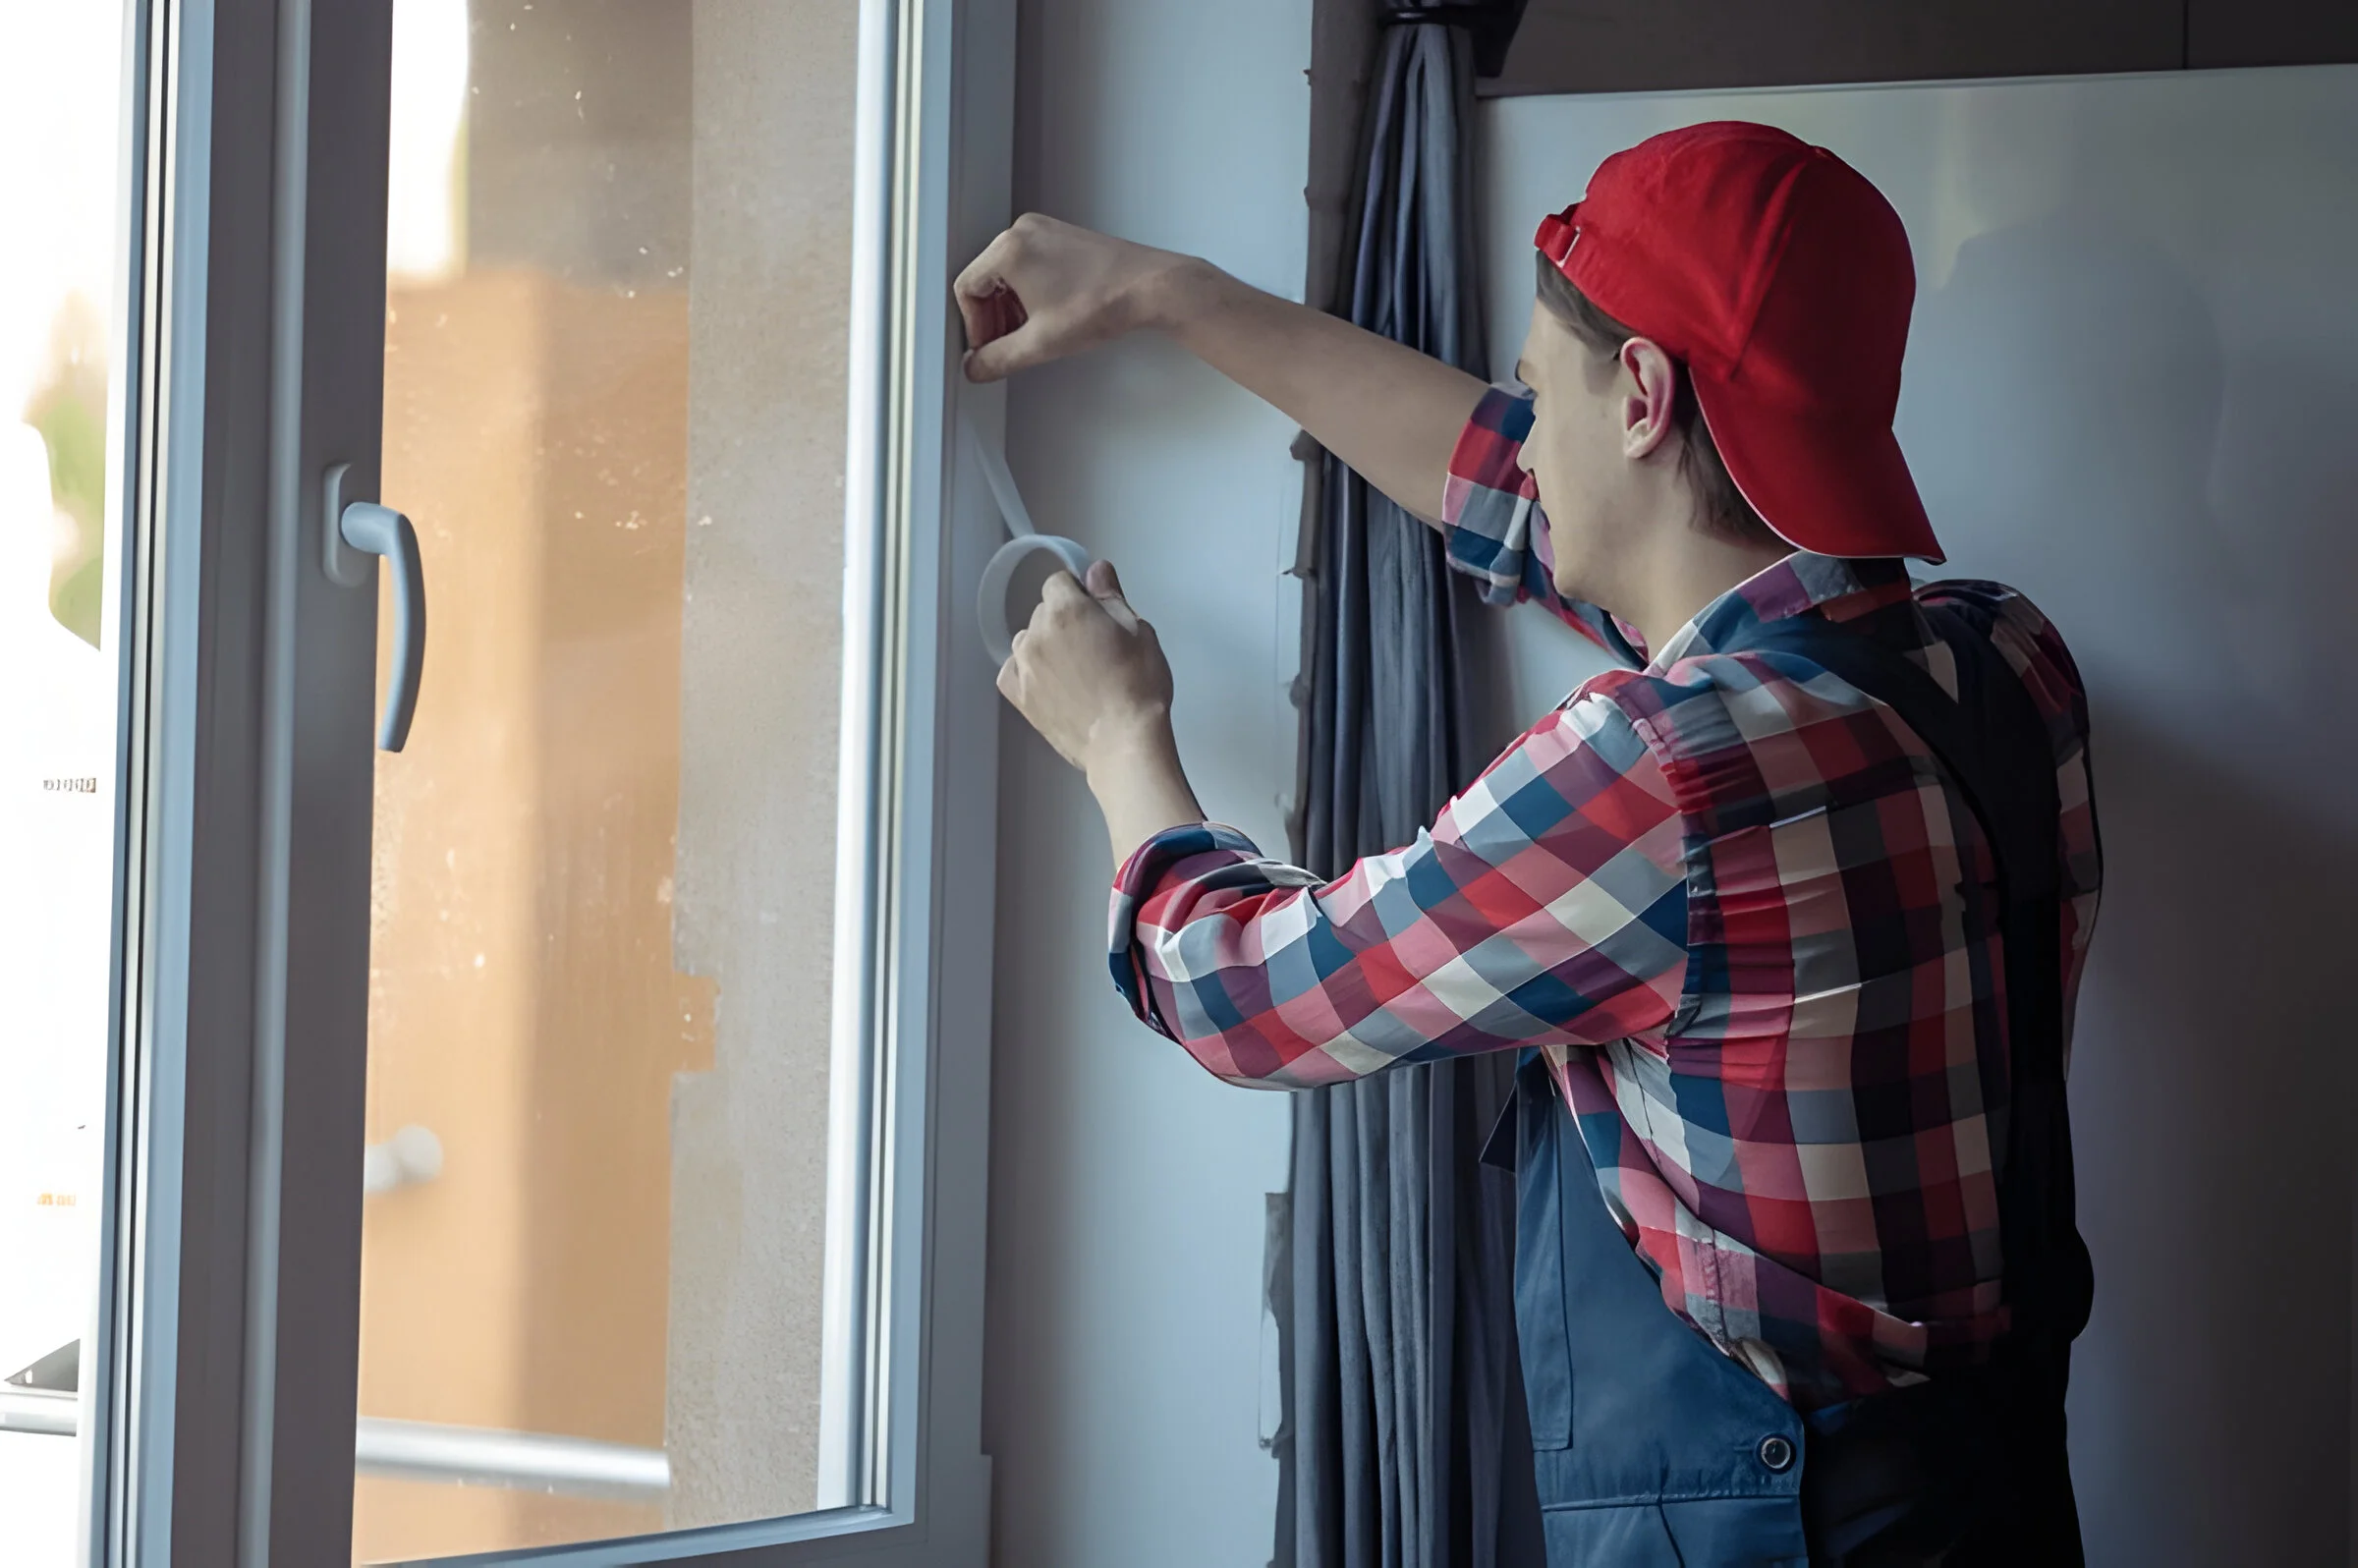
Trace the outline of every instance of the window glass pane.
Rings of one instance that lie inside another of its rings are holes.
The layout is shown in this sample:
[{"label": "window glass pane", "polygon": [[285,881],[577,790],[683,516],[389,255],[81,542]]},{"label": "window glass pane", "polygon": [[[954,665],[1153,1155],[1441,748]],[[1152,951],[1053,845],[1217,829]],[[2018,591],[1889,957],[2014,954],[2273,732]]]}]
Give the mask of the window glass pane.
[{"label": "window glass pane", "polygon": [[115,305],[125,295],[117,253],[127,202],[119,156],[123,104],[123,10],[99,3],[13,7],[0,17],[0,1558],[15,1568],[61,1568],[80,1561],[84,1460],[78,1393],[81,1343],[95,1316],[107,1053],[117,690],[112,550],[115,398],[122,377]]},{"label": "window glass pane", "polygon": [[432,608],[422,695],[407,751],[379,758],[376,786],[356,1562],[486,1550],[794,1514],[823,1501],[820,1467],[842,644],[856,5],[742,0],[396,0],[382,497],[417,523]]}]

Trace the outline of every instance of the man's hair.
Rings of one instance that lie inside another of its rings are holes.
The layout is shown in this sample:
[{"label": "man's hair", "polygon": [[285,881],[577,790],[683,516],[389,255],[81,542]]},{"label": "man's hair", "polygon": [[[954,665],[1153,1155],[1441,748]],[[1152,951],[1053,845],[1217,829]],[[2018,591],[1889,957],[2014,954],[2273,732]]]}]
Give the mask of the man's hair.
[{"label": "man's hair", "polygon": [[[1702,414],[1686,364],[1679,364],[1671,416],[1673,429],[1680,438],[1679,472],[1686,477],[1697,504],[1696,526],[1706,534],[1739,544],[1776,545],[1781,540],[1743,496],[1726,468]],[[1559,271],[1544,253],[1538,254],[1538,301],[1563,325],[1600,357],[1615,357],[1628,340],[1644,335],[1605,313]]]}]

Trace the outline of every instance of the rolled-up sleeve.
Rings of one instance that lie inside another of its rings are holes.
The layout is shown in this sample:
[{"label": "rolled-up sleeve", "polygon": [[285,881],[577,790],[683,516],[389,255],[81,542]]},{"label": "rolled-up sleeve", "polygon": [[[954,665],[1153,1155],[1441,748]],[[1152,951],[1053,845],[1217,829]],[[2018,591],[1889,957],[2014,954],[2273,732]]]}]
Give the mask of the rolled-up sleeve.
[{"label": "rolled-up sleeve", "polygon": [[1174,828],[1145,843],[1120,870],[1112,895],[1110,954],[1114,982],[1141,1019],[1181,1044],[1211,1073],[1238,1085],[1297,1090],[1359,1078],[1397,1064],[1543,1043],[1600,1043],[1659,1026],[1674,1013],[1685,977],[1686,912],[1681,819],[1659,768],[1621,709],[1603,696],[1586,696],[1551,714],[1518,740],[1410,846],[1363,860],[1332,883],[1263,856],[1246,835],[1212,823]]},{"label": "rolled-up sleeve", "polygon": [[1480,582],[1483,598],[1496,604],[1536,601],[1632,667],[1645,663],[1642,644],[1635,631],[1596,605],[1564,596],[1555,586],[1548,525],[1532,476],[1521,468],[1518,455],[1533,425],[1534,402],[1529,394],[1493,386],[1474,411],[1453,451],[1444,493],[1443,526],[1450,565]]}]

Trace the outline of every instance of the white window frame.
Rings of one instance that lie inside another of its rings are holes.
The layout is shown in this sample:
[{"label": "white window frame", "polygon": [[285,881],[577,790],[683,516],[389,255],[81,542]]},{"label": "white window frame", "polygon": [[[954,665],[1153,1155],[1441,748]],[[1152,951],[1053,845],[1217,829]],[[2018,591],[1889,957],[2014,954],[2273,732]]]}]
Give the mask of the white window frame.
[{"label": "white window frame", "polygon": [[[350,1559],[357,1386],[377,590],[335,587],[321,571],[325,471],[352,464],[351,497],[373,498],[380,437],[391,0],[132,0],[133,351],[128,421],[120,998],[101,1317],[82,1407],[95,1441],[90,1562],[112,1568],[313,1568]],[[600,1566],[685,1559],[749,1567],[843,1560],[934,1568],[986,1561],[989,1479],[980,1440],[998,707],[974,622],[974,588],[998,535],[981,476],[952,462],[958,420],[996,414],[959,395],[954,272],[1010,215],[1015,0],[862,0],[847,536],[877,541],[847,573],[845,723],[870,722],[875,745],[846,763],[839,942],[832,1134],[837,1172],[873,1181],[829,1181],[830,1278],[869,1284],[829,1301],[826,1338],[866,1374],[825,1388],[818,1514],[441,1562]]]}]

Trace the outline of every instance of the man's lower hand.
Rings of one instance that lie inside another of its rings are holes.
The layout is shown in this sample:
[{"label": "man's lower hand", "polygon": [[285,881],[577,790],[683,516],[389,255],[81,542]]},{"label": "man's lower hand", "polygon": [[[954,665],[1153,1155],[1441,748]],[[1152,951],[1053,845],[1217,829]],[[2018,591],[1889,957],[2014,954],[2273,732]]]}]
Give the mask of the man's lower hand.
[{"label": "man's lower hand", "polygon": [[998,689],[1059,755],[1086,774],[1106,817],[1117,864],[1147,838],[1167,827],[1203,819],[1180,766],[1169,719],[1173,689],[1171,673],[1152,627],[1130,608],[1110,563],[1093,563],[1086,584],[1063,572],[1050,578],[1031,621],[1014,639],[1013,653],[999,671]]}]

